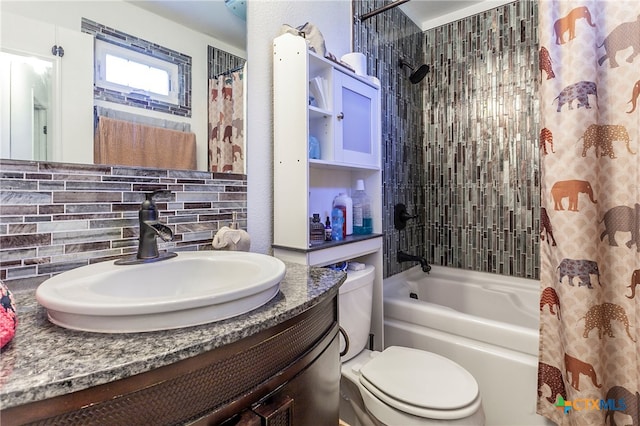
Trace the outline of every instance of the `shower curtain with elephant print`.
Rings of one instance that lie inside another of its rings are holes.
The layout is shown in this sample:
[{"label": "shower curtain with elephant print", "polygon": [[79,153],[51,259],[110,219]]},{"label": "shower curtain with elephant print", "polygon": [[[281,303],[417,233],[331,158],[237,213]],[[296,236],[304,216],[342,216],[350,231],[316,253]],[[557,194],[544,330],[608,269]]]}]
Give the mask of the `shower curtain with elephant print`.
[{"label": "shower curtain with elephant print", "polygon": [[244,90],[243,86],[244,74],[242,69],[209,80],[209,141],[208,145],[209,171],[214,172],[220,172],[245,173],[244,158],[245,147],[244,130]]},{"label": "shower curtain with elephant print", "polygon": [[539,17],[540,141],[542,206],[541,210],[540,333],[537,412],[559,425],[640,425],[640,152],[640,107],[637,103],[640,92],[640,1],[579,0],[549,1],[540,1]]}]

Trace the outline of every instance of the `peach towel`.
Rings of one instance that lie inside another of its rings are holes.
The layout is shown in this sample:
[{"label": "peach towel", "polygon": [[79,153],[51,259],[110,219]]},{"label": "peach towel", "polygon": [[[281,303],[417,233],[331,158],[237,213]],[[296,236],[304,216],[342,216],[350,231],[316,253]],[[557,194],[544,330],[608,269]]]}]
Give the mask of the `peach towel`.
[{"label": "peach towel", "polygon": [[173,169],[188,169],[193,170],[197,169],[196,154],[196,141],[195,134],[190,132],[183,132],[145,125],[104,117],[100,117],[94,140],[94,163]]}]

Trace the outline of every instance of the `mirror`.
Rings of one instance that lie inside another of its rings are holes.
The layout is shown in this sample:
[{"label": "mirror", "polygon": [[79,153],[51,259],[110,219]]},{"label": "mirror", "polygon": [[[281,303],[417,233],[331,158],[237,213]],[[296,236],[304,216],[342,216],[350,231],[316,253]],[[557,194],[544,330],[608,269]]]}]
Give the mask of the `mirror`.
[{"label": "mirror", "polygon": [[51,140],[48,136],[48,123],[52,121],[52,112],[53,100],[52,85],[54,68],[52,61],[30,56],[0,51],[0,84],[2,88],[2,106],[0,110],[2,115],[1,124],[2,132],[0,150],[0,158],[7,158],[25,160],[46,160],[51,159],[52,151]]},{"label": "mirror", "polygon": [[[66,48],[72,43],[65,41],[65,58],[58,58],[50,54],[52,46],[62,44],[61,38],[69,32],[86,36],[80,32],[80,21],[85,18],[188,56],[192,60],[191,85],[191,115],[182,116],[114,103],[104,98],[94,100],[93,90],[80,90],[77,81],[70,87],[60,87],[58,97],[53,89],[53,103],[71,100],[72,104],[84,102],[81,98],[87,93],[91,107],[82,107],[83,115],[65,114],[67,104],[57,109],[45,103],[43,96],[21,95],[17,97],[34,105],[23,123],[43,121],[37,128],[43,128],[45,117],[48,133],[47,138],[38,138],[32,127],[28,134],[21,132],[20,140],[27,141],[23,151],[17,149],[10,135],[18,134],[11,119],[2,117],[1,127],[2,147],[0,158],[28,159],[78,163],[92,163],[94,125],[93,106],[117,109],[149,119],[187,123],[196,137],[197,151],[197,170],[208,170],[208,115],[207,111],[208,85],[207,67],[213,62],[207,57],[210,46],[238,57],[246,57],[245,37],[238,37],[238,26],[244,31],[246,23],[226,8],[224,0],[190,1],[146,1],[122,0],[98,2],[92,1],[17,1],[7,0],[0,3],[0,17],[17,16],[34,24],[19,26],[2,19],[0,42],[3,51],[28,56],[33,53],[42,58],[51,57],[53,65],[48,79],[54,86],[66,77],[65,67],[85,71],[87,67],[65,66],[75,56],[93,57],[92,48]],[[12,109],[5,102],[5,83],[2,71],[2,112],[8,114]],[[229,38],[219,31],[235,21],[236,30],[229,32]],[[93,64],[88,73],[93,88]],[[37,49],[25,44],[26,39],[37,45]],[[71,141],[77,141],[75,146],[67,146]],[[52,142],[57,136],[62,143]],[[72,125],[65,124],[65,116]],[[216,26],[216,20],[225,24]],[[76,127],[83,127],[81,134]],[[15,112],[10,117],[17,116],[17,107]],[[63,125],[54,128],[62,120]],[[198,16],[198,22],[191,21]],[[83,146],[77,146],[80,140]]]}]

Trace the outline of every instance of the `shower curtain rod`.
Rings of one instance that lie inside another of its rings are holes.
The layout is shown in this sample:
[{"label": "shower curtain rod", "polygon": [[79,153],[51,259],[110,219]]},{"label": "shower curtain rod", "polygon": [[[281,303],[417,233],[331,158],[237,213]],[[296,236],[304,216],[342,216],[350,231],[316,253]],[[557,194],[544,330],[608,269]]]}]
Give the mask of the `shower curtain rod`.
[{"label": "shower curtain rod", "polygon": [[244,68],[245,64],[243,63],[244,64],[235,67],[231,69],[225,71],[215,76],[215,78],[219,78],[217,77],[228,75],[240,70]]},{"label": "shower curtain rod", "polygon": [[364,21],[387,10],[394,8],[400,5],[409,1],[410,0],[396,0],[396,1],[388,4],[372,11],[364,14],[360,17],[360,21]]}]

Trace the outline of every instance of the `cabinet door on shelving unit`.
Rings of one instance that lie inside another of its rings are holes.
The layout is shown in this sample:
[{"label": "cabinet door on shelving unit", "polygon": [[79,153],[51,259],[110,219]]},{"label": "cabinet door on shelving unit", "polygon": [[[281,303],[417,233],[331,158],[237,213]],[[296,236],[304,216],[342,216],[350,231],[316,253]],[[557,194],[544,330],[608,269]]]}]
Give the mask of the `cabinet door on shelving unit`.
[{"label": "cabinet door on shelving unit", "polygon": [[336,70],[334,74],[334,90],[336,119],[335,146],[335,161],[360,165],[379,167],[379,125],[380,119],[379,90],[355,78]]}]

